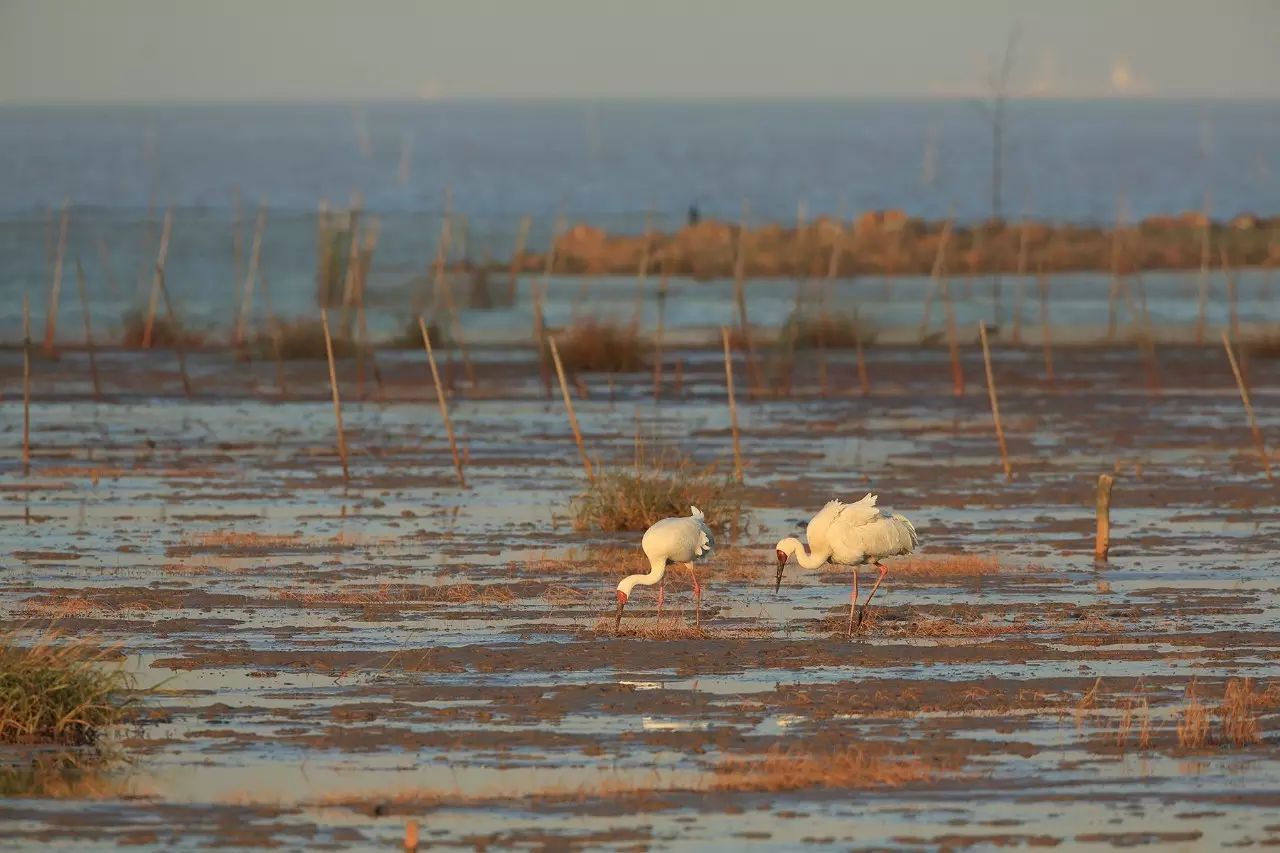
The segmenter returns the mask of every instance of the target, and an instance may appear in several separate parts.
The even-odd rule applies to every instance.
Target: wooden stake
[[[404,848],[405,853],[417,853],[418,849],[418,826],[416,821],[412,820],[408,820],[405,825]]]
[[[76,269],[77,283],[82,312],[85,335],[85,344],[87,351],[91,375],[94,400],[101,400],[101,390],[96,358],[96,353],[92,333],[90,307],[87,294],[87,288],[83,268],[78,254],[76,260]]]
[[[154,324],[160,296],[160,277],[163,273],[166,261],[173,217],[172,209],[168,209],[165,213],[155,267],[155,273],[148,303],[148,308],[141,343],[143,349],[151,348],[153,341]]]
[[[427,355],[443,423],[445,428],[456,473],[460,484],[463,488],[467,487],[462,463],[457,446],[455,437],[448,411],[445,395],[436,364],[428,330],[424,319],[420,314],[418,320],[419,328]]]
[[[945,260],[945,254],[952,228],[951,220],[949,218],[945,223],[941,232],[930,277],[930,287],[927,293],[918,334],[919,339],[923,340],[927,332],[931,317],[932,305],[939,283]]]
[[[337,380],[332,342],[326,307],[322,304],[321,309],[322,330],[325,342],[327,362],[337,431],[337,448],[342,468],[344,483],[349,483],[350,479],[346,443],[342,417],[339,389]]]
[[[1098,479],[1096,502],[1096,512],[1095,561],[1104,562],[1108,560],[1110,541],[1110,524],[1109,513],[1112,487],[1114,482],[1114,476],[1107,474],[1101,474]]]
[[[941,290],[943,298],[946,321],[950,364],[953,383],[953,395],[957,397],[963,396],[965,392],[965,381],[959,353],[958,336],[954,306],[950,296],[949,277],[944,277],[941,283]]]
[[[252,300],[260,263],[262,245],[266,219],[266,207],[264,201],[259,207],[251,249],[249,269],[244,281],[244,285],[240,300],[240,308],[233,336],[233,346],[238,347],[244,342]],[[320,297],[322,306],[327,305],[327,293],[321,293]],[[327,275],[327,263],[324,275]],[[325,289],[329,289],[326,282]]]
[[[157,264],[156,279],[166,310],[166,314],[173,332],[175,350],[179,366],[181,379],[185,394],[189,399],[192,395],[192,391],[185,362],[185,334],[174,310],[165,283],[164,267]]]
[[[743,483],[743,470],[741,456],[738,421],[734,389],[734,384],[728,326],[722,326],[722,334],[728,403],[730,414],[734,461],[734,474],[736,482]]]
[[[1011,465],[1007,451],[998,402],[998,397],[995,385],[991,361],[985,322],[979,321],[979,330],[990,402],[1002,464],[1007,482],[1011,481],[1013,477]]]
[[[1256,420],[1249,393],[1232,347],[1229,335],[1225,330],[1222,334],[1222,341],[1225,349],[1239,390],[1251,433],[1265,470],[1266,475],[1269,481],[1274,480],[1269,457],[1261,431]]]
[[[43,349],[47,354],[52,354],[54,350],[60,295],[63,273],[63,264],[66,246],[69,216],[69,205],[65,200],[60,217],[59,232],[53,274],[50,284],[50,294],[45,336]]]
[[[1052,386],[1054,382],[1050,320],[1049,316],[1049,279],[1045,273],[1043,260],[1040,261],[1038,272],[1038,286],[1040,298],[1040,312],[1042,345],[1043,349],[1046,381]]]
[[[29,476],[30,470],[30,377],[31,355],[30,322],[29,299],[24,293],[23,302],[23,427],[22,450],[23,477]]]
[[[564,373],[563,368],[554,337],[549,337],[548,341],[552,358],[559,381],[570,424],[582,461],[585,473],[589,481],[594,479],[593,469],[584,444]]]

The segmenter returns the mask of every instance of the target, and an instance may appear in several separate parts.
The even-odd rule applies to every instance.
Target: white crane
[[[641,546],[650,563],[650,571],[646,574],[637,574],[626,577],[617,585],[617,607],[614,632],[618,630],[624,607],[634,586],[659,584],[658,611],[660,618],[665,589],[664,578],[667,564],[675,563],[684,564],[691,574],[696,604],[696,624],[700,629],[701,590],[694,564],[710,557],[714,544],[711,530],[706,523],[703,512],[695,506],[691,506],[691,516],[662,519],[650,526],[643,536]]]
[[[792,557],[804,568],[815,569],[828,562],[853,568],[853,580],[847,637],[852,636],[854,629],[854,613],[858,596],[858,566],[870,561],[879,571],[879,576],[858,615],[857,626],[861,626],[866,610],[888,571],[879,561],[883,558],[910,554],[919,542],[915,528],[909,520],[900,515],[885,516],[876,506],[877,495],[869,493],[860,500],[851,504],[836,500],[829,501],[807,526],[808,547],[792,536],[777,542],[776,553],[778,562],[775,593],[780,587],[786,562]]]

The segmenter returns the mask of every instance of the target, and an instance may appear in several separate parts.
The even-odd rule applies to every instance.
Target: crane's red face
[[[782,550],[778,549],[776,553],[778,563],[775,587],[775,594],[780,589],[780,585],[783,577],[784,569],[788,559],[788,554]]]

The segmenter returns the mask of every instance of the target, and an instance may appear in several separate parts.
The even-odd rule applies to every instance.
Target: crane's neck
[[[792,536],[778,543],[777,550],[781,551],[796,560],[799,565],[807,569],[817,569],[826,563],[831,555],[829,549],[825,552],[810,552],[809,547]]]
[[[636,574],[625,577],[617,586],[617,590],[625,596],[629,596],[634,586],[638,584],[651,586],[660,582],[665,573],[666,558],[650,558],[651,568],[647,574]]]

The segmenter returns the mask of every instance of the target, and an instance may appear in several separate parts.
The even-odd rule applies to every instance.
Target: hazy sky
[[[1015,19],[1021,28],[1014,81],[1017,88],[1045,95],[1137,94],[1280,97],[1280,0],[773,0],[159,0],[0,0],[0,102],[399,98],[446,97],[968,94],[975,90]]]

